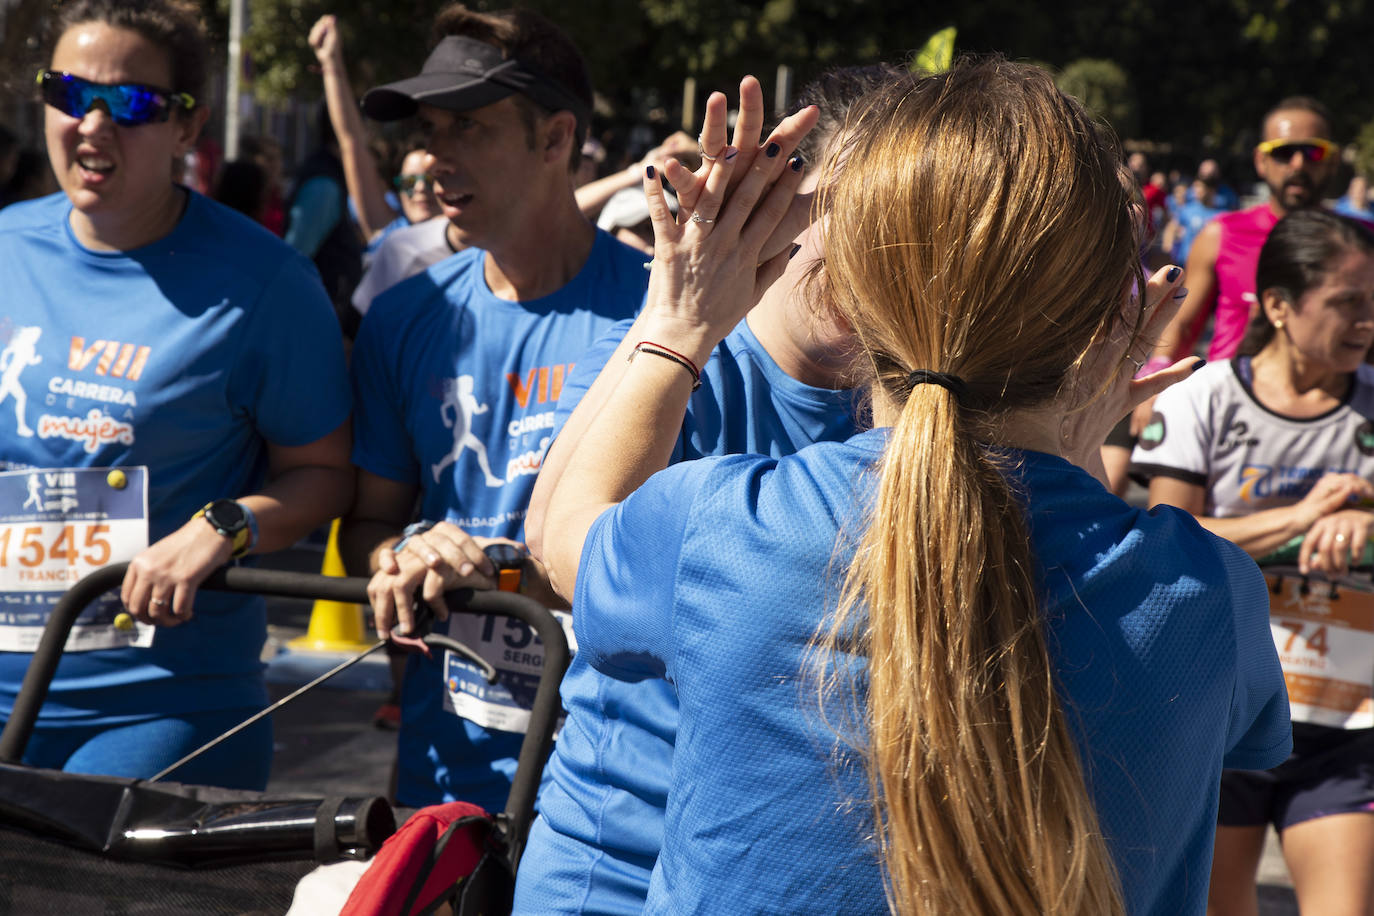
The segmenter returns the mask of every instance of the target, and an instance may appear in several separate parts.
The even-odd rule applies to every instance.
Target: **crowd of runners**
[[[12,137],[0,132],[0,645],[0,717],[11,709],[47,606],[39,585],[83,564],[131,560],[121,592],[86,613],[61,663],[24,762],[74,772],[145,778],[264,706],[262,601],[197,591],[214,568],[287,547],[334,519],[347,570],[366,577],[378,634],[392,639],[397,803],[504,805],[541,656],[523,624],[442,613],[446,589],[513,587],[557,611],[577,651],[561,690],[565,713],[516,885],[515,912],[1258,913],[1254,879],[1267,828],[1278,828],[1303,913],[1371,913],[1374,897],[1374,622],[1331,596],[1279,613],[1255,561],[1280,560],[1338,583],[1365,560],[1374,522],[1374,219],[1362,180],[1327,208],[1341,153],[1322,103],[1298,94],[1274,103],[1253,153],[1257,193],[1209,159],[1172,178],[1132,154],[1037,67],[981,55],[931,77],[873,61],[823,74],[771,121],[756,79],[708,99],[698,137],[674,133],[613,168],[591,131],[594,99],[584,60],[562,29],[535,12],[443,8],[415,75],[353,96],[338,22],[326,15],[308,33],[323,79],[317,145],[284,189],[280,146],[251,137],[237,160],[205,169],[207,49],[202,24],[176,0],[68,0],[56,9],[38,83],[55,192],[17,182]],[[261,790],[272,766],[271,726],[265,721],[196,759],[178,780]],[[501,672],[494,686],[459,656],[413,651],[420,599],[441,610],[434,626],[474,648]],[[1149,512],[1120,500],[1132,477],[1148,487]],[[492,546],[505,545],[519,572],[497,570]]]

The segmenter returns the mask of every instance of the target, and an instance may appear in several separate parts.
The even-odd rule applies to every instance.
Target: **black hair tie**
[[[950,392],[958,402],[962,403],[968,397],[968,388],[965,382],[955,375],[924,369],[918,369],[907,375],[906,379],[908,390],[912,391],[921,384],[934,384],[944,388]]]

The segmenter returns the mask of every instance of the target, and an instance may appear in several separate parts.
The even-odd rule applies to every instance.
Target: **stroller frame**
[[[534,813],[535,799],[560,712],[559,685],[571,656],[563,628],[548,609],[524,596],[508,592],[461,589],[445,595],[451,613],[492,614],[518,619],[534,629],[544,646],[543,667],[504,812],[494,813],[498,840],[505,846],[512,873],[517,867]],[[99,569],[76,583],[53,608],[10,715],[0,735],[0,763],[19,764],[43,704],[70,631],[81,611],[101,594],[119,586],[129,564],[121,563]],[[318,599],[367,604],[366,579],[329,577],[321,575],[242,567],[228,567],[212,573],[201,585],[203,589],[278,597]]]

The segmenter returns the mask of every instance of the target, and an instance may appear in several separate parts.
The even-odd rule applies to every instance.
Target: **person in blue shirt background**
[[[561,688],[567,717],[547,770],[536,820],[518,877],[515,914],[641,913],[661,839],[676,722],[676,695],[664,680],[621,681],[593,669],[584,658],[576,655]],[[820,285],[808,282],[821,260],[813,228],[798,237],[799,250],[759,303],[715,350],[703,369],[701,388],[693,393],[671,462],[731,453],[786,455],[814,442],[843,440],[853,434],[859,405],[848,385],[853,375],[854,341],[820,299]],[[817,104],[822,119],[797,150],[808,159],[819,162],[845,123],[851,105],[866,92],[903,73],[884,64],[831,71],[799,92],[795,109]],[[584,356],[564,386],[558,412],[560,430],[605,366],[613,375],[637,338],[631,322],[621,322]],[[733,146],[743,150],[757,150],[764,103],[758,82],[750,78],[743,81]],[[557,479],[541,475],[531,500],[526,534],[535,549],[541,540],[544,501]],[[803,190],[815,189],[809,176]]]
[[[775,275],[781,213],[801,177],[779,159],[757,158],[731,193],[732,157],[718,159],[690,218],[671,220],[655,181],[646,181],[656,228],[654,279],[633,349],[613,388],[589,391],[549,453],[545,472],[555,476],[539,547],[553,586],[572,599],[579,650],[595,669],[624,680],[662,678],[674,685],[680,713],[661,849],[651,879],[645,912],[945,912],[1202,913],[1222,763],[1281,761],[1291,745],[1283,682],[1268,630],[1264,582],[1248,557],[1179,511],[1138,512],[1106,491],[1098,453],[1107,431],[1139,401],[1189,374],[1193,359],[1133,382],[1134,369],[1177,306],[1183,271],[1173,266],[1143,280],[1134,192],[1114,141],[1041,69],[990,58],[958,61],[946,74],[899,83],[870,97],[832,182],[822,179],[826,289],[860,342],[877,428],[840,443],[818,443],[787,457],[715,456],[667,467],[700,366]],[[790,120],[774,135],[785,155],[806,123]],[[669,163],[665,175],[676,188],[693,179]]]
[[[146,467],[146,548],[134,555],[119,598],[136,620],[157,625],[150,646],[131,644],[110,615],[91,619],[82,647],[69,642],[24,759],[49,768],[147,778],[268,703],[259,657],[267,633],[263,600],[196,592],[203,578],[233,557],[285,548],[348,506],[354,477],[348,461],[350,399],[339,329],[312,265],[251,219],[173,183],[172,168],[194,142],[209,113],[203,102],[207,51],[202,26],[181,7],[163,0],[73,0],[59,10],[49,68],[41,76],[49,157],[63,193],[6,208],[0,215],[0,275],[6,279],[0,318],[5,405],[0,411],[0,462],[5,470],[118,468],[110,487],[127,486]],[[272,758],[271,728],[266,720],[171,775],[177,781],[262,789]],[[9,714],[30,657],[9,614],[0,630],[0,717]]]
[[[1193,241],[1201,230],[1212,218],[1227,211],[1217,203],[1215,189],[1203,179],[1196,179],[1191,183],[1187,200],[1179,206],[1172,215],[1172,220],[1165,230],[1164,245],[1173,264],[1185,264]]]
[[[1374,221],[1374,209],[1370,205],[1368,185],[1367,179],[1362,174],[1356,174],[1351,180],[1345,195],[1338,199],[1333,208],[1335,212],[1367,221]]]

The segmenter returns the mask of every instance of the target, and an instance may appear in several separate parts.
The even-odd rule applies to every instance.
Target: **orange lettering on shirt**
[[[148,346],[142,346],[137,349],[132,364],[128,370],[126,377],[129,381],[135,381],[139,379],[149,357],[151,348]]]
[[[507,373],[507,379],[512,389],[518,404],[522,409],[528,406],[530,395],[535,385],[537,369],[530,369],[524,382],[515,373]]]
[[[119,341],[109,341],[96,366],[96,373],[100,375],[106,375],[108,370],[120,347]]]
[[[135,348],[133,344],[123,344],[118,357],[110,371],[111,375],[117,377],[123,377],[132,358]]]
[[[565,371],[570,374],[574,364],[559,364],[552,367],[552,383],[550,393],[550,399],[556,403],[561,398],[561,390],[564,379]]]
[[[549,371],[547,367],[540,367],[538,371],[539,376],[538,389],[538,403],[545,403],[548,399],[548,381]]]
[[[68,366],[70,370],[77,371],[83,370],[100,351],[105,348],[107,342],[103,340],[97,340],[90,347],[86,347],[84,337],[73,336],[70,342]]]

